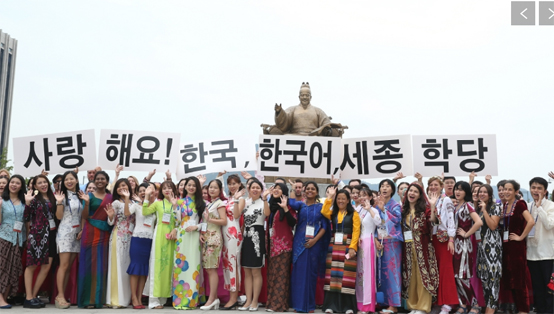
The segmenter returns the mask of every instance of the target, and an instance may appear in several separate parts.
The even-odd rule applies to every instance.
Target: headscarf
[[[268,202],[270,207],[271,215],[270,219],[271,218],[279,211],[280,215],[279,216],[279,221],[282,221],[285,217],[285,212],[283,208],[278,204],[282,203],[280,198],[274,198],[272,194]],[[289,193],[288,186],[287,188],[286,184],[280,183],[276,183],[275,185],[280,187],[282,191],[282,195],[287,196],[288,198]],[[288,199],[287,202],[288,204]]]

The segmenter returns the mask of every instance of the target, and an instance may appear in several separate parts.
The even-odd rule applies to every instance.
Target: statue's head
[[[300,101],[303,106],[306,106],[311,103],[310,102],[312,97],[310,87],[308,82],[303,82],[300,90],[299,97]]]

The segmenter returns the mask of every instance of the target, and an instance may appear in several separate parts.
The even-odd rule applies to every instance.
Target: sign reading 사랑
[[[117,164],[124,166],[126,170],[141,171],[151,171],[152,169],[169,170],[173,173],[177,170],[178,148],[180,141],[180,133],[167,133],[143,131],[113,130],[102,129],[100,137],[98,161],[98,166],[109,169],[114,169]]]
[[[441,136],[433,135],[412,137],[413,145],[413,153],[414,171],[426,176],[440,175],[443,171],[445,175],[458,176],[465,176],[474,171],[483,175],[489,174],[493,176],[498,175],[496,141],[496,135],[490,134],[484,135],[447,135]]]
[[[286,176],[299,177],[330,178],[332,174],[337,174],[340,170],[341,153],[342,147],[340,138],[328,137],[316,137],[287,135],[289,136],[260,135],[259,144],[258,172],[263,175],[270,176]]]
[[[78,167],[82,169],[94,169],[96,166],[96,151],[95,134],[94,130],[77,131],[15,138],[13,139],[14,151],[14,167],[15,172],[25,177],[32,176],[40,174],[42,170],[52,173],[62,173],[68,170],[72,170]]]

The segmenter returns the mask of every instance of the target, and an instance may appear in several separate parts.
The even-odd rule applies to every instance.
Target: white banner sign
[[[43,169],[48,172],[53,173],[61,173],[78,167],[82,169],[94,169],[96,166],[96,151],[95,134],[94,130],[86,130],[82,131],[77,131],[36,136],[15,138],[13,139],[14,151],[14,167],[15,172],[25,177],[34,176],[41,173]]]
[[[315,177],[313,178],[330,178],[332,174],[338,174],[341,160],[341,139],[332,137],[287,136],[260,135],[259,144],[258,172],[263,175],[270,176]]]
[[[170,170],[173,174],[177,168],[178,156],[178,148],[180,141],[180,133],[168,133],[141,131],[115,130],[108,130],[102,129],[100,137],[98,164],[101,167],[108,169],[114,169],[118,163],[126,168],[124,170],[141,171],[151,171],[152,169],[163,170]]]
[[[257,166],[256,161],[256,150],[255,143],[246,139],[228,139],[213,140],[181,144],[179,152],[179,163],[177,174],[178,178],[183,178],[200,174],[226,171],[230,172],[235,171],[252,170],[256,170]]]
[[[401,171],[405,175],[412,175],[412,160],[411,135],[400,135],[398,136],[390,136],[372,137],[349,139],[342,139],[343,150],[342,157],[342,161],[340,166],[342,179],[352,179],[357,178],[361,179],[378,178],[388,178],[393,177],[396,173]]]
[[[497,162],[496,135],[448,135],[442,136],[431,135],[427,136],[413,136],[413,153],[414,171],[426,176],[440,175],[443,171],[445,175],[456,176],[466,176],[473,171],[481,175],[485,175],[489,174],[493,176],[498,175]]]

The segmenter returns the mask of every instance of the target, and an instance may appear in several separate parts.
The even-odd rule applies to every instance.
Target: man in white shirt
[[[531,276],[534,298],[535,311],[538,313],[554,313],[554,296],[548,293],[546,288],[550,280],[554,261],[554,202],[548,200],[545,196],[547,192],[548,183],[544,178],[536,177],[530,180],[530,191],[534,201],[528,204],[529,210],[536,224],[527,236],[527,254],[528,266]]]

